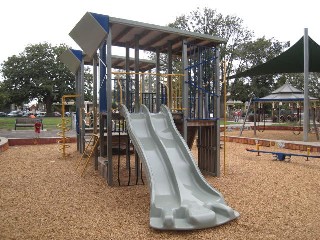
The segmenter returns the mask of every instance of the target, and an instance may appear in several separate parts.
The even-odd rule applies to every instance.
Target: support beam
[[[182,66],[184,73],[183,81],[182,86],[183,86],[182,89],[183,93],[182,94],[182,98],[183,118],[183,136],[186,142],[187,142],[187,118],[189,109],[188,102],[188,92],[189,88],[188,81],[188,68],[187,70],[188,64],[188,59],[187,46],[187,42],[188,41],[184,40],[182,42]]]
[[[82,59],[80,70],[80,83],[79,87],[80,93],[80,105],[79,118],[80,136],[80,153],[83,153],[85,148],[85,143],[84,139],[85,131],[85,122],[84,124],[85,119],[85,115],[84,96],[84,59]]]
[[[161,99],[160,92],[160,74],[159,76],[160,72],[160,52],[158,48],[156,51],[156,112],[159,112],[160,110],[160,97]]]
[[[134,65],[135,73],[135,112],[139,112],[140,104],[139,99],[139,88],[140,90],[139,81],[139,37],[137,34],[135,37],[135,67]]]
[[[220,54],[219,49],[216,49],[216,62],[214,72],[215,70],[215,93],[217,93],[217,95],[214,108],[215,108],[214,114],[217,119],[215,128],[214,129],[214,133],[213,137],[216,142],[216,147],[215,151],[216,153],[215,155],[216,159],[212,159],[215,165],[216,172],[216,176],[219,177],[220,175],[220,114],[220,91]]]
[[[126,96],[125,102],[126,106],[129,110],[131,113],[132,109],[131,99],[130,84],[130,75],[128,74],[126,74],[126,82],[125,86]],[[128,73],[130,70],[130,47],[129,43],[126,43],[126,47],[125,64],[125,71]]]
[[[98,117],[97,112],[97,93],[98,95],[97,86],[97,57],[96,53],[93,57],[93,133],[96,134],[97,134],[97,121]],[[95,170],[98,170],[98,149],[96,146],[94,154],[94,162]]]
[[[309,95],[308,97],[309,89],[309,53],[308,34],[308,30],[306,27],[304,30],[304,105],[303,124],[303,141],[307,142],[308,140],[308,134],[310,122],[309,113]]]
[[[76,124],[77,142],[77,151],[81,152],[80,151],[80,132],[79,125],[80,107],[80,97],[77,97],[76,100]],[[76,95],[80,96],[80,89],[79,89],[81,73],[80,75],[81,68],[79,66],[79,68],[75,75],[75,83]]]
[[[167,60],[168,68],[168,75],[169,73],[167,80],[168,82],[167,81],[168,86],[167,91],[168,96],[167,97],[167,105],[169,108],[170,110],[172,107],[172,76],[170,74],[172,74],[172,44],[169,40],[167,45],[168,47],[168,52],[167,56],[168,56]]]
[[[204,100],[203,96],[205,93],[206,92],[199,88],[198,91],[198,116],[201,120],[203,117],[203,110],[204,112],[203,105],[203,100]],[[199,66],[198,77],[199,79],[198,78],[199,87],[203,88],[203,64],[201,64]],[[202,63],[203,59],[202,58],[202,50],[200,46],[198,48],[198,63]]]
[[[104,136],[104,128],[105,124],[103,114],[107,113],[106,112],[106,61],[106,41],[104,41],[100,48],[99,52],[100,54],[99,67],[100,73],[99,102],[99,109],[100,113],[99,124],[100,146],[100,156],[104,157],[106,156]]]
[[[111,52],[112,44],[112,32],[110,28],[109,33],[107,39],[107,77],[106,82],[107,100],[107,104],[106,102],[107,108],[107,149],[108,169],[108,176],[107,180],[110,187],[111,186],[113,185],[113,172],[112,151],[112,88],[111,90],[112,83],[111,85],[112,77],[111,71],[112,59],[112,50]]]

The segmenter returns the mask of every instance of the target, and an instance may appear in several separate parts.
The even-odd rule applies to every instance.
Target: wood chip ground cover
[[[67,151],[71,154],[67,159],[62,159],[57,145],[15,146],[0,154],[0,239],[320,239],[320,200],[319,196],[320,188],[320,159],[311,159],[307,161],[300,157],[293,157],[290,162],[273,161],[271,155],[265,154],[258,157],[255,153],[247,152],[244,148],[253,146],[233,143],[226,143],[226,170],[223,169],[224,163],[223,149],[221,153],[221,178],[204,175],[208,183],[220,191],[226,199],[227,204],[241,213],[239,219],[218,227],[193,231],[158,231],[149,227],[149,191],[146,177],[143,178],[145,185],[140,184],[128,187],[124,186],[127,182],[128,176],[125,166],[125,157],[121,158],[120,174],[122,186],[117,186],[117,167],[114,165],[115,177],[115,187],[109,187],[91,164],[86,171],[84,177],[80,177],[79,171],[75,170],[76,163],[80,155],[76,150],[76,144],[71,144]],[[280,150],[276,147],[261,147],[262,150]],[[197,157],[197,150],[193,148],[193,153]],[[284,152],[290,152],[286,149],[280,149]],[[118,160],[116,155],[114,160],[116,164]],[[290,151],[297,153],[302,153],[298,151]]]

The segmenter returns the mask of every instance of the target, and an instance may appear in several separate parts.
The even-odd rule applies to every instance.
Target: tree
[[[245,43],[252,40],[254,33],[243,26],[243,20],[235,16],[229,16],[231,15],[224,16],[213,9],[205,8],[202,11],[198,8],[188,15],[184,15],[177,17],[174,23],[169,24],[169,26],[184,30],[222,37],[227,40],[227,44],[220,44],[220,56],[221,60],[227,62],[226,69],[226,77],[227,77],[232,73],[234,65],[242,58],[241,49]],[[236,94],[230,97],[236,100],[241,99],[242,101],[246,101],[245,97],[248,97],[248,84],[237,82],[233,89],[237,89],[238,92],[243,94]],[[224,96],[224,88],[223,84],[226,84],[226,90],[230,92],[230,87],[229,78],[226,79],[226,83],[222,83],[221,90],[221,95]],[[224,103],[224,98],[221,98],[220,111],[223,115]],[[223,66],[221,63],[221,72],[223,72]]]
[[[7,89],[8,102],[18,105],[36,99],[46,105],[46,111],[51,114],[53,101],[59,99],[66,94],[75,94],[75,77],[59,59],[59,57],[67,48],[67,46],[63,44],[57,46],[53,46],[48,43],[39,43],[41,44],[28,45],[23,52],[18,55],[14,55],[1,64],[1,72],[4,78],[2,88]],[[92,89],[92,77],[88,68],[85,70],[86,88],[86,97],[88,100],[89,93]]]
[[[3,111],[9,111],[10,107],[10,103],[8,94],[4,85],[3,82],[0,82],[0,109]]]
[[[184,30],[206,34],[214,36],[218,36],[227,39],[227,44],[220,45],[220,56],[221,60],[228,62],[227,69],[227,76],[229,76],[232,71],[234,65],[235,59],[239,59],[241,55],[239,55],[240,51],[239,50],[243,44],[253,39],[253,32],[249,30],[243,26],[243,20],[235,16],[229,16],[231,15],[224,16],[216,11],[215,9],[205,8],[201,11],[198,7],[195,11],[191,11],[189,15],[183,15],[176,18],[175,22],[168,25],[172,27],[178,28]]]
[[[282,43],[272,38],[267,40],[264,36],[253,41],[249,41],[240,45],[238,49],[238,58],[236,59],[238,63],[236,70],[237,72],[241,72],[254,66],[262,64],[281,54],[285,48],[289,46],[289,42]],[[244,84],[249,83],[250,89],[253,94],[257,97],[262,97],[268,94],[276,88],[278,80],[283,79],[282,75],[268,75],[256,76],[248,78],[248,80],[245,78],[238,79],[237,82],[242,81]],[[233,92],[237,91],[236,86],[233,86]]]
[[[317,97],[320,96],[320,73],[311,72],[310,74],[309,72],[309,95],[313,97]],[[289,74],[285,74],[286,80],[293,86],[301,90],[304,90],[304,74],[302,73],[293,73]]]
[[[246,83],[238,79],[235,79],[235,80],[232,85],[231,84],[230,91],[231,99],[234,100],[238,100],[244,102],[248,101],[248,99],[252,92],[251,91],[249,83]]]
[[[169,26],[185,30],[207,34],[221,37],[227,39],[227,44],[220,45],[220,53],[221,59],[227,62],[226,74],[227,80],[227,91],[231,92],[231,98],[234,100],[240,100],[244,102],[248,100],[248,94],[253,93],[257,96],[262,96],[269,93],[275,87],[277,80],[281,78],[281,75],[273,76],[258,76],[250,79],[242,78],[230,82],[229,77],[237,72],[241,72],[253,66],[263,63],[280,54],[288,45],[288,43],[282,43],[272,38],[270,40],[263,37],[253,40],[254,33],[243,26],[243,20],[235,16],[225,16],[212,9],[204,8],[202,12],[199,8],[187,15],[184,15],[177,17],[174,23],[169,24]],[[222,87],[222,96],[224,87]],[[223,70],[221,65],[221,72]]]
[[[20,56],[13,56],[8,58],[8,59],[3,65],[2,73],[5,79],[2,83],[1,86],[2,91],[0,91],[4,93],[8,104],[13,103],[17,105],[22,105],[22,103],[28,100],[30,96],[30,84],[24,84],[29,80],[25,80],[23,72],[25,59],[23,56],[19,57]]]

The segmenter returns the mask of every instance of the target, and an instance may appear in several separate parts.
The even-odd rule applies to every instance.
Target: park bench
[[[43,127],[42,120],[41,118],[16,118],[15,123],[15,129],[16,131],[17,127],[34,127],[34,123],[35,124],[37,120],[40,120],[41,124],[41,128],[43,131]]]

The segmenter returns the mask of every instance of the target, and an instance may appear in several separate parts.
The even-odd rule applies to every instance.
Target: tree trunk
[[[52,102],[52,97],[46,97],[44,100],[46,108],[47,115],[51,116],[50,115],[52,112],[52,106],[53,100]]]

